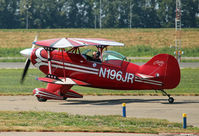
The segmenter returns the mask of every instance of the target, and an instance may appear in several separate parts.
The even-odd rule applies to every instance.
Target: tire
[[[63,100],[67,100],[67,97],[63,97]]]
[[[171,105],[174,101],[174,98],[172,97],[171,96],[168,100]]]
[[[37,96],[37,100],[40,102],[46,102],[48,100],[43,98],[38,97]]]

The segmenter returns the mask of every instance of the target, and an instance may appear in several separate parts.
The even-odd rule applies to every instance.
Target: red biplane
[[[145,64],[140,66],[129,62],[126,59],[126,57],[114,51],[107,51],[107,46],[123,46],[125,44],[105,39],[93,38],[62,38],[39,41],[38,42],[36,37],[32,48],[23,50],[20,52],[23,56],[27,57],[27,59],[22,77],[21,82],[22,83],[27,72],[30,62],[37,68],[44,73],[47,77],[38,77],[37,80],[48,83],[46,88],[37,88],[33,90],[33,93],[41,103],[47,100],[47,99],[64,100],[67,98],[82,98],[83,96],[76,92],[71,89],[73,85],[77,85],[82,86],[98,88],[120,90],[159,90],[169,97],[168,102],[173,104],[174,99],[168,94],[163,89],[173,89],[179,84],[180,80],[180,73],[179,64],[173,56],[166,54],[160,54],[155,56]],[[95,46],[97,51],[92,54],[89,49],[84,51],[81,54],[80,48],[86,46]],[[34,48],[35,45],[42,46],[39,48]]]

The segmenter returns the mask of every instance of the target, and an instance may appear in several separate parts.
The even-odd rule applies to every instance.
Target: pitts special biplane
[[[98,88],[108,89],[123,90],[159,90],[169,97],[168,102],[173,104],[174,99],[168,94],[163,89],[173,89],[179,84],[180,80],[180,73],[179,64],[173,56],[166,54],[160,54],[155,56],[145,64],[140,66],[126,61],[126,57],[125,57],[119,53],[112,51],[107,51],[107,46],[123,46],[125,44],[105,39],[93,38],[61,38],[38,41],[36,37],[34,42],[32,48],[26,49],[21,51],[20,53],[27,58],[24,70],[22,77],[21,82],[22,83],[27,72],[30,62],[47,76],[37,78],[37,80],[48,83],[46,88],[37,88],[33,90],[33,93],[37,98],[40,102],[45,102],[47,99],[64,100],[67,98],[82,98],[83,96],[76,92],[71,89],[73,85],[85,86],[89,87]],[[86,46],[95,46],[97,53],[89,55],[89,49],[81,53],[79,48],[83,47]],[[35,45],[42,46],[39,48],[35,48],[34,49]],[[68,48],[66,52],[65,48]]]

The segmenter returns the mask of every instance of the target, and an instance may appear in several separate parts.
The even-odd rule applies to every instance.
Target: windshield
[[[126,57],[119,53],[114,51],[104,51],[103,56],[103,61],[116,60],[126,60]]]

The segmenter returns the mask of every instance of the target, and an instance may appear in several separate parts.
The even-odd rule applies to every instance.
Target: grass
[[[199,129],[192,126],[188,126],[187,129],[182,129],[182,124],[170,122],[166,120],[158,119],[148,119],[128,118],[124,118],[120,116],[112,115],[106,116],[102,116],[98,115],[94,116],[76,115],[72,115],[65,113],[46,112],[20,111],[0,111],[0,131],[35,131],[46,132],[50,131],[63,132],[69,131],[94,132],[121,132],[144,133],[162,133],[166,132],[181,133],[185,132],[198,133]]]
[[[26,48],[0,48],[0,57],[22,57],[20,53],[19,52],[24,49]]]
[[[111,39],[120,42],[124,43],[127,47],[120,47],[112,49],[118,51],[126,56],[152,56],[159,53],[166,53],[173,54],[175,49],[170,47],[171,45],[175,45],[175,29],[169,28],[171,29],[165,29],[100,29],[43,29],[31,29],[27,30],[23,29],[0,29],[0,57],[13,56],[20,56],[19,51],[22,49],[31,47],[35,36],[39,32],[39,40],[61,37],[72,37],[97,38],[95,37],[102,38]],[[184,56],[199,56],[199,29],[197,28],[195,29],[182,29],[182,48],[184,52]]]
[[[0,86],[1,86],[0,90],[1,94],[8,94],[12,95],[19,94],[32,94],[32,90],[37,87],[44,87],[45,85],[45,83],[39,82],[36,80],[35,81],[36,77],[39,77],[44,76],[41,72],[35,69],[29,69],[27,79],[22,86],[21,84],[20,86],[20,81],[22,73],[22,69],[0,69]]]
[[[113,50],[118,52],[124,55],[124,56],[131,57],[151,57],[161,53],[165,53],[169,54],[174,55],[174,49],[172,48],[165,47],[161,48],[157,48],[149,46],[143,45],[138,45],[136,46],[117,47],[110,47],[109,50]],[[19,52],[26,48],[0,48],[0,57],[22,57],[20,53]],[[199,55],[199,47],[194,47],[196,48],[185,48],[183,49],[184,55],[181,56],[186,57],[198,57]],[[26,59],[25,58],[23,59],[6,59],[0,60],[2,62],[22,62]],[[86,46],[85,48],[81,48],[82,51],[88,48]],[[189,62],[192,61],[196,62],[198,60],[188,60]],[[136,60],[134,61],[138,61],[140,60]],[[96,48],[91,48],[94,49]]]
[[[0,91],[0,95],[31,95],[34,88],[45,88],[47,84],[36,80],[35,81],[36,77],[43,77],[44,75],[39,70],[35,69],[29,69],[26,79],[23,85],[20,85],[20,80],[22,72],[22,69],[0,69],[0,87],[1,85]],[[165,90],[172,95],[199,95],[199,69],[182,69],[181,72],[181,80],[180,84],[177,88],[170,90]],[[110,90],[94,88],[82,87],[78,86],[74,86],[72,89],[84,95],[162,95],[160,92],[156,93],[155,91],[151,91],[147,90],[148,91],[138,90],[129,91],[115,90]]]
[[[133,46],[117,47],[113,47],[109,49],[119,52],[124,55],[129,57],[133,56],[134,57],[151,57],[161,53],[165,53],[169,54],[174,55],[174,50],[176,49],[168,47],[164,47],[158,48],[145,45],[135,45],[137,46]],[[184,54],[181,56],[186,57],[195,57],[199,56],[199,47],[194,47],[192,48],[187,47],[183,48],[183,50]]]
[[[25,63],[26,59],[24,56],[24,58],[22,57],[20,58],[0,58],[0,62],[21,62]],[[127,57],[127,61],[134,63],[139,63],[140,62],[145,63],[151,59],[137,59],[133,58],[129,59]],[[182,57],[181,62],[184,63],[189,63],[193,62],[194,63],[199,62],[199,59],[195,58],[196,59],[183,59]]]
[[[1,39],[0,43],[3,43],[0,45],[2,48],[29,47],[30,47],[32,42],[33,41],[36,34],[39,33],[39,40],[60,37],[91,37],[95,38],[97,37],[106,38],[118,41],[119,42],[124,42],[127,46],[136,45],[150,45],[153,47],[163,47],[167,46],[174,45],[175,33],[175,29],[173,28],[165,29],[100,29],[47,29],[31,29],[27,30],[23,29],[1,29],[0,31],[0,35]],[[199,36],[199,29],[195,28],[197,29],[182,29],[182,34],[181,32],[182,40],[182,47],[199,47],[198,42],[199,44],[198,34]]]
[[[26,58],[20,59],[14,59],[16,58],[10,59],[5,59],[7,58],[3,59],[0,59],[0,62],[25,62],[26,60]]]

